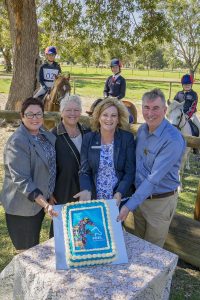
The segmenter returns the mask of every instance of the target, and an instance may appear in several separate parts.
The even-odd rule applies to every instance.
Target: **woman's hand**
[[[123,206],[121,209],[119,214],[117,218],[117,222],[121,221],[125,221],[125,220],[127,217],[130,210],[124,205]]]
[[[80,192],[73,196],[73,198],[79,198],[79,201],[84,201],[91,200],[91,192],[87,190],[84,190]]]
[[[39,195],[35,198],[35,202],[40,205],[40,206],[44,208],[45,213],[46,213],[51,217],[58,216],[58,212],[54,211],[53,206],[47,202],[43,195]]]
[[[49,204],[53,205],[57,203],[57,201],[54,196],[53,194],[52,194],[49,199]]]
[[[45,213],[47,214],[51,217],[57,217],[58,216],[58,212],[57,212],[54,210],[52,205],[48,203],[44,208]]]
[[[116,192],[113,197],[115,200],[116,198],[116,203],[118,207],[119,207],[119,206],[121,202],[122,196],[120,192]]]

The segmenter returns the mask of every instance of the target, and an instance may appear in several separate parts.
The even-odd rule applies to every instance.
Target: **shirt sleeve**
[[[133,195],[125,205],[132,211],[151,195],[155,186],[159,185],[160,181],[163,179],[173,166],[175,164],[180,160],[182,155],[185,148],[185,142],[181,143],[179,142],[181,141],[171,140],[163,147],[155,159],[151,172],[147,177],[141,184]],[[175,152],[174,149],[178,149]]]
[[[110,77],[108,77],[105,83],[104,89],[103,93],[104,91],[104,96],[108,97],[109,96],[109,92],[110,88],[109,87],[109,83]]]
[[[120,100],[125,97],[126,87],[126,81],[123,77],[123,79],[121,83],[121,87],[119,96],[117,98]]]
[[[45,88],[47,88],[46,84],[45,86],[44,78],[43,69],[43,64],[40,68],[39,73],[39,81],[41,85]]]
[[[180,102],[180,103],[185,101],[184,93],[183,92],[179,92],[175,95],[174,99],[175,101]]]

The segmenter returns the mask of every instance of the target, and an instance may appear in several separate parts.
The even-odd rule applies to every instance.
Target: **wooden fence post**
[[[195,204],[194,215],[194,219],[198,221],[200,221],[200,180],[199,182],[197,191],[197,195]]]
[[[74,78],[73,87],[73,92],[75,95],[76,85],[76,80]]]

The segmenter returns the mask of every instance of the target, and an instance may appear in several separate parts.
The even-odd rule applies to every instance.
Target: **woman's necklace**
[[[80,131],[77,125],[76,127],[76,134],[70,134],[66,127],[65,128],[70,138],[75,138],[79,136],[80,135]]]

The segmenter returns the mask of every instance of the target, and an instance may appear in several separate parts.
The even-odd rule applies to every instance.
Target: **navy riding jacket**
[[[181,102],[185,101],[183,109],[184,113],[188,115],[189,118],[191,118],[193,114],[194,113],[196,112],[196,108],[198,100],[198,96],[196,92],[191,89],[190,91],[184,92],[186,91],[181,91],[176,94],[174,98],[175,101]]]
[[[115,97],[119,99],[119,100],[125,97],[126,87],[126,81],[120,74],[116,79],[112,76],[108,77],[108,79],[106,81],[104,89],[104,95],[108,97],[109,96]]]

